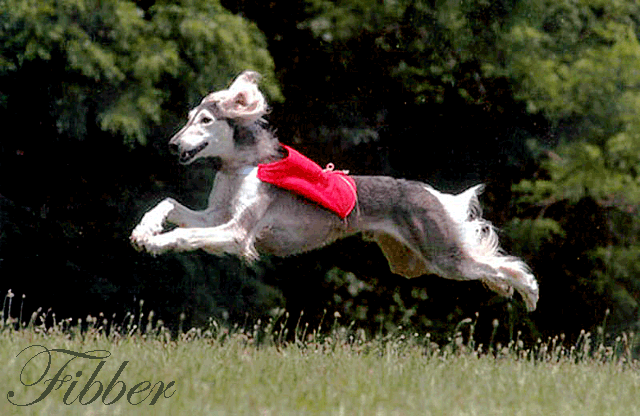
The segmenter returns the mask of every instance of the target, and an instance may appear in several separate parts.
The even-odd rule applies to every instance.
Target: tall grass
[[[622,335],[607,346],[600,331],[595,337],[585,331],[573,345],[565,345],[561,336],[539,341],[531,346],[524,345],[516,332],[510,343],[481,345],[473,339],[478,316],[460,321],[445,346],[433,343],[430,336],[403,329],[371,336],[364,331],[339,325],[339,315],[326,316],[317,328],[311,328],[300,318],[289,334],[288,313],[281,311],[266,322],[229,327],[211,318],[208,327],[171,332],[149,312],[145,314],[142,302],[137,313],[127,315],[120,321],[102,316],[75,321],[57,319],[52,312],[38,310],[25,322],[11,317],[7,309],[3,310],[0,332],[0,359],[4,371],[0,383],[0,414],[41,415],[109,414],[234,415],[240,414],[277,415],[299,414],[356,415],[516,415],[640,415],[640,367],[630,354],[635,338],[630,334]],[[96,378],[105,390],[123,364],[127,362],[118,379],[129,393],[135,385],[148,381],[153,394],[145,398],[149,391],[126,395],[108,406],[117,396],[117,390],[84,406],[100,389],[96,382],[82,398],[78,397],[100,362],[105,361]],[[77,352],[108,351],[110,356],[102,360],[75,358],[63,352],[52,352],[50,369],[42,381],[33,385],[48,366],[43,347]],[[21,407],[9,403],[27,404],[41,396],[57,372],[68,362],[60,376],[68,376],[64,383],[52,381],[57,388],[37,403]],[[158,388],[167,386],[175,382],[154,404],[150,404]],[[9,307],[12,298],[7,298],[4,306]]]

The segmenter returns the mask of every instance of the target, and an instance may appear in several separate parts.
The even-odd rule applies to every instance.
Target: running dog
[[[168,197],[144,215],[131,234],[131,241],[135,247],[155,255],[169,251],[190,251],[200,249],[215,255],[233,254],[252,264],[262,254],[287,256],[319,248],[347,236],[359,233],[380,246],[393,272],[409,278],[432,273],[448,279],[463,280],[479,280],[501,295],[511,297],[514,289],[520,293],[529,311],[535,310],[539,291],[537,282],[526,264],[518,258],[506,255],[500,248],[496,232],[492,225],[482,218],[478,195],[483,186],[477,185],[457,195],[442,193],[421,182],[378,176],[348,176],[355,182],[356,206],[343,218],[306,198],[258,179],[259,166],[284,159],[286,151],[263,119],[269,108],[258,86],[259,74],[247,70],[236,79],[229,88],[209,94],[189,113],[188,122],[168,143],[183,165],[200,158],[218,158],[221,167],[215,178],[207,209],[195,212]]]

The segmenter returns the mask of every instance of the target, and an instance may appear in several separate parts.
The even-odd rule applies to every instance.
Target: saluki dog
[[[263,119],[268,110],[266,100],[258,88],[259,74],[246,70],[226,89],[209,94],[190,112],[186,125],[171,138],[169,145],[177,153],[182,164],[188,164],[199,158],[211,157],[219,159],[220,164],[206,210],[194,211],[168,197],[144,215],[141,221],[132,232],[131,241],[136,248],[155,254],[171,251],[188,251],[200,249],[215,255],[233,254],[252,264],[261,254],[287,256],[319,248],[347,236],[359,233],[380,246],[393,272],[410,278],[430,273],[454,280],[479,280],[500,295],[511,297],[515,288],[521,295],[528,310],[535,310],[538,299],[538,284],[526,264],[518,258],[506,255],[500,248],[496,231],[489,222],[481,218],[481,210],[477,195],[483,186],[477,185],[457,195],[442,193],[421,182],[381,176],[349,176],[355,181],[357,190],[357,206],[342,220],[336,214],[291,192],[260,180],[257,175],[258,165],[278,161],[285,157],[283,147]]]

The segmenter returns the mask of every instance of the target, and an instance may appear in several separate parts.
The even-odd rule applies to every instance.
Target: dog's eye
[[[214,121],[213,120],[212,118],[205,116],[204,116],[200,119],[200,123],[205,124],[209,124]]]

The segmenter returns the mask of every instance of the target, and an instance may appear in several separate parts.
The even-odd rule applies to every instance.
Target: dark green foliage
[[[541,160],[540,177],[520,182],[513,188],[522,195],[519,201],[537,216],[530,224],[546,227],[547,232],[531,232],[529,238],[535,247],[531,254],[539,256],[541,243],[548,239],[549,232],[557,235],[557,244],[564,244],[559,225],[548,218],[548,210],[555,204],[575,205],[586,199],[593,201],[593,214],[602,217],[602,238],[591,241],[579,255],[591,260],[591,269],[571,270],[588,287],[580,290],[594,291],[613,305],[615,325],[629,329],[637,327],[638,299],[637,283],[640,276],[638,272],[640,224],[640,137],[638,133],[640,110],[640,76],[637,70],[640,60],[639,26],[640,8],[628,1],[530,1],[521,3],[512,17],[512,25],[504,34],[501,42],[507,54],[504,69],[517,86],[516,96],[526,101],[530,112],[542,112],[551,123],[552,142],[538,136],[530,144]],[[512,236],[516,237],[524,222],[515,218]]]
[[[251,23],[228,12],[215,1],[199,2],[159,1],[145,11],[131,1],[117,0],[24,1],[4,0],[1,5],[2,20],[1,35],[0,76],[6,81],[19,78],[9,91],[3,90],[3,101],[14,99],[13,94],[29,95],[29,100],[48,101],[51,121],[55,125],[57,134],[83,139],[97,120],[99,129],[132,140],[145,143],[152,127],[158,125],[167,116],[163,106],[173,97],[191,105],[215,87],[225,85],[229,78],[248,67],[267,75],[265,86],[272,99],[281,99],[279,90],[272,80],[273,64],[262,35]],[[23,77],[27,68],[38,68],[31,77],[47,76],[48,91],[34,91]]]

